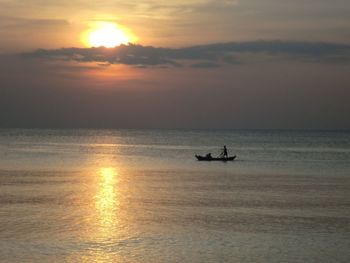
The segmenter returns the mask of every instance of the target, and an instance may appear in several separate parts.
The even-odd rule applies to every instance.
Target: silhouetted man
[[[221,154],[222,157],[226,157],[227,159],[228,155],[228,152],[226,146],[227,145],[224,145],[223,150]]]

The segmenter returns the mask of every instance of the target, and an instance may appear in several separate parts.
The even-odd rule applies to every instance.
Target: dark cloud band
[[[226,64],[238,64],[242,63],[238,56],[249,54],[265,54],[275,56],[281,56],[302,61],[307,61],[325,63],[346,63],[350,62],[350,45],[333,43],[320,43],[304,42],[282,41],[252,41],[250,42],[242,42],[220,43],[179,48],[168,48],[137,45],[132,44],[119,46],[114,48],[106,48],[102,47],[94,48],[66,48],[50,50],[42,49],[29,53],[21,54],[27,58],[35,58],[52,59],[71,60],[79,62],[93,62],[142,66],[150,66],[165,65],[180,66],[187,62],[194,67],[209,68],[216,67]]]

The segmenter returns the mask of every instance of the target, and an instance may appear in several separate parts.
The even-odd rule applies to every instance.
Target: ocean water
[[[0,132],[0,262],[270,262],[350,262],[350,132],[296,131],[139,130],[44,130],[4,129]],[[227,145],[230,155],[237,155],[235,162],[197,162],[193,155],[211,152],[213,156],[218,155],[223,145]]]

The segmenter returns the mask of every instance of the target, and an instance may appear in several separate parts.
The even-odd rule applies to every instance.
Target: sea
[[[70,129],[0,129],[0,262],[214,262],[259,262],[263,263],[300,262],[350,262],[350,132],[342,131],[235,130],[214,130]],[[229,154],[238,156],[234,162],[200,162],[195,159],[195,154],[218,156],[224,144],[228,147]]]

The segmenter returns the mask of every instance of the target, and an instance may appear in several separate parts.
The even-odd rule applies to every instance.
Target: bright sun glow
[[[84,33],[83,41],[87,46],[94,47],[99,47],[103,46],[109,48],[115,47],[122,44],[126,44],[134,41],[134,37],[129,33],[127,29],[123,28],[118,25],[114,23],[108,22],[95,22],[91,27],[91,29]]]

